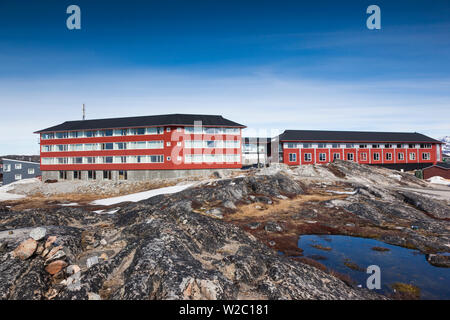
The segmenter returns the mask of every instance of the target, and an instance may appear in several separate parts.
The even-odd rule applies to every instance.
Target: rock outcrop
[[[220,209],[224,214],[231,214],[239,205],[257,202],[269,203],[278,199],[292,197],[302,194],[304,190],[299,184],[281,174],[270,176],[261,176],[219,180],[172,195],[162,195],[137,203],[125,205],[115,215],[101,215],[79,208],[63,208],[56,210],[36,210],[24,212],[13,212],[4,207],[0,213],[0,238],[3,248],[0,254],[0,299],[239,299],[378,299],[383,297],[364,289],[352,288],[340,280],[318,269],[280,255],[235,225],[225,222],[215,215],[206,213],[212,208]],[[45,228],[45,236],[31,245],[30,232],[36,227]],[[27,248],[21,260],[14,253],[18,247]]]

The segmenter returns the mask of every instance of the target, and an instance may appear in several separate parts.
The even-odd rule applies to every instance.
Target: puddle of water
[[[390,285],[396,282],[406,283],[415,285],[421,289],[421,299],[450,299],[450,268],[441,268],[430,265],[426,260],[425,256],[417,251],[387,244],[378,240],[336,235],[301,235],[298,241],[298,247],[304,250],[303,255],[307,257],[321,256],[326,258],[318,261],[326,266],[343,274],[347,274],[360,285],[366,288],[366,280],[371,275],[364,272],[369,265],[378,265],[381,270],[381,293],[386,294],[392,292]],[[364,271],[359,271],[353,270],[344,265],[344,261],[350,261],[355,263],[364,269]],[[381,247],[389,249],[389,251],[381,252],[372,250],[373,247]],[[330,251],[317,249],[321,247],[331,247]]]

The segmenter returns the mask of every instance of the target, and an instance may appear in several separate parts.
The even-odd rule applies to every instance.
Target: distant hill
[[[450,155],[450,136],[444,136],[444,137],[437,139],[440,141],[445,143],[446,144],[442,146],[442,150],[444,154],[449,155]]]
[[[27,161],[40,163],[40,156],[38,155],[6,155],[4,156],[0,156],[0,163],[3,163],[3,158],[15,160]]]

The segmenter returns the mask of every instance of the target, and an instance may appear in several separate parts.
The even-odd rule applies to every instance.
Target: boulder
[[[38,228],[34,228],[30,233],[30,237],[37,241],[41,240],[46,236],[46,232],[47,232],[46,228],[40,227],[36,227]]]
[[[66,262],[62,260],[57,260],[50,263],[50,264],[45,267],[46,272],[47,272],[52,275],[55,275],[67,266],[67,262]]]
[[[37,248],[37,241],[31,238],[29,238],[21,243],[18,247],[14,250],[13,255],[18,258],[22,260],[25,260],[32,256],[35,252]]]

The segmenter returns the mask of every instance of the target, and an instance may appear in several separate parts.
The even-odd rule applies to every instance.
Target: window
[[[57,164],[68,164],[68,158],[57,158]]]
[[[113,130],[105,130],[104,132],[104,136],[113,136]]]
[[[171,128],[169,127],[167,127],[166,130],[166,132],[171,132]]]
[[[20,164],[15,164],[14,168],[17,170],[23,169],[22,168],[22,164],[18,163]]]
[[[422,160],[430,160],[430,153],[422,153]]]
[[[373,156],[373,160],[375,161],[379,161],[380,159],[380,155],[377,151],[377,153],[374,153]]]
[[[119,176],[119,180],[127,180],[127,172],[128,171],[120,170],[118,174]]]
[[[380,148],[380,145],[378,144],[372,144],[372,148]]]
[[[432,147],[431,144],[420,144],[420,148],[424,149],[422,148],[428,148],[428,149]]]
[[[319,143],[318,146],[318,148],[326,148],[327,146],[327,144],[323,143]]]
[[[364,149],[368,148],[367,147],[367,144],[361,144],[360,143],[359,148]]]
[[[76,157],[74,158],[73,159],[73,164],[82,164],[83,162],[83,158],[81,157]]]
[[[293,149],[294,148],[298,148],[299,146],[300,145],[296,143],[292,143],[291,142],[283,144],[285,145],[285,148]]]
[[[43,153],[44,152],[51,152],[52,150],[52,146],[50,145],[42,145],[41,149]]]
[[[162,163],[164,158],[164,156],[160,155],[153,155],[149,156],[149,159],[150,163]],[[169,158],[168,160],[170,161],[170,157],[167,158]]]
[[[61,179],[66,180],[67,178],[67,171],[59,171],[59,179]]]
[[[295,162],[297,161],[296,159],[296,155],[297,157],[296,153],[289,153],[289,161],[291,162]]]
[[[206,148],[214,148],[215,146],[215,141],[209,140],[211,141],[206,141]]]
[[[85,157],[85,163],[89,164],[93,164],[96,163],[96,158],[94,157]]]
[[[103,157],[103,163],[113,163],[113,157]]]
[[[391,161],[392,159],[392,153],[387,153],[386,152],[385,157],[387,161]]]
[[[161,141],[148,141],[148,148],[151,149],[162,149],[164,147],[164,143],[161,139]]]
[[[333,156],[333,160],[340,159],[340,154],[338,153],[334,153]]]
[[[103,173],[103,180],[110,180],[112,179],[112,175],[111,171],[104,170]]]
[[[43,135],[41,136],[43,140],[52,139],[54,139],[55,138],[54,133],[43,133],[45,134],[41,134]]]
[[[73,171],[73,179],[76,180],[81,180],[81,171]]]
[[[69,137],[69,136],[68,132],[57,132],[56,134],[56,138],[61,139],[65,139]]]
[[[333,145],[332,143],[332,148],[339,148],[339,144],[334,143]]]
[[[361,154],[360,152],[361,161],[367,161],[367,153],[363,152]]]
[[[178,132],[182,132],[182,128],[180,127],[179,127],[175,130]]]
[[[320,153],[319,156],[319,161],[326,161],[326,153]]]
[[[115,143],[116,149],[120,150],[124,150],[127,149],[127,144],[123,142],[119,142],[121,143]]]
[[[28,168],[28,173],[29,175],[33,175],[35,173],[35,169],[33,168]]]
[[[103,143],[102,146],[102,150],[113,150],[114,148],[114,144],[112,143]]]
[[[354,144],[346,144],[346,148],[354,148]]]
[[[354,154],[352,153],[347,153],[347,160],[349,161],[353,161],[354,159]]]
[[[304,156],[304,161],[307,162],[311,162],[312,160],[312,154],[310,153],[305,153]]]
[[[404,153],[398,153],[398,159],[399,161],[403,161],[404,159]]]
[[[95,135],[95,131],[86,131],[85,134],[87,138],[94,137]]]
[[[409,159],[412,160],[416,160],[416,154],[413,152],[412,151],[409,155]]]
[[[3,168],[3,172],[10,172],[11,170],[11,165],[9,164],[5,164]]]
[[[387,148],[392,148],[392,144],[385,144],[384,147]]]
[[[398,148],[402,148],[403,147],[402,144],[397,144],[396,147]]]
[[[414,148],[417,146],[414,144],[410,144],[409,143],[408,148]]]
[[[22,175],[20,174],[15,174],[15,180],[21,180],[22,179]]]
[[[312,148],[312,145],[309,143],[304,143],[303,146],[303,148]]]
[[[95,180],[96,178],[96,171],[90,170],[88,172],[88,179],[91,180]]]

